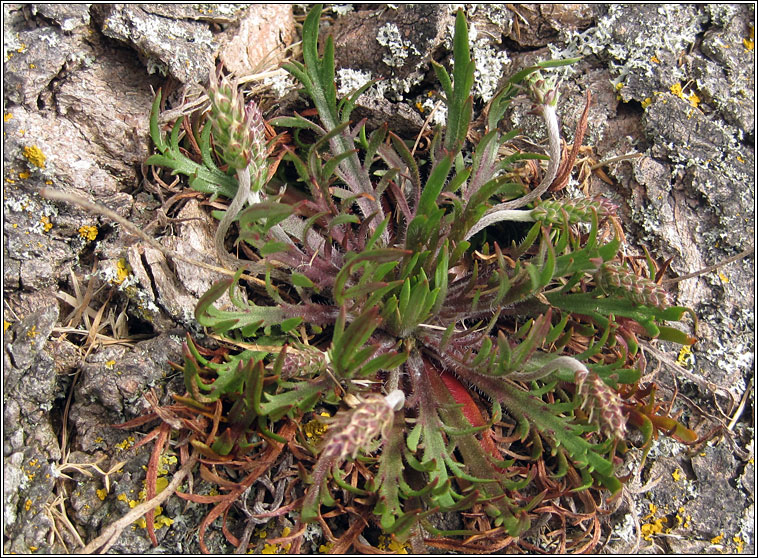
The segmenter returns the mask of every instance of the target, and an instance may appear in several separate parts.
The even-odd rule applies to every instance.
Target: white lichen
[[[475,72],[473,93],[475,97],[479,98],[486,103],[497,93],[500,79],[505,73],[505,69],[510,63],[510,59],[504,50],[496,50],[484,37],[474,42],[471,49],[472,57],[475,62]]]
[[[617,5],[611,4],[605,16],[601,17],[596,25],[582,32],[571,30],[559,30],[561,42],[565,42],[565,47],[559,48],[552,44],[548,45],[552,59],[558,59],[594,55],[610,56],[610,67],[615,76],[612,82],[614,86],[623,82],[628,75],[632,73],[651,78],[659,69],[651,62],[651,58],[666,52],[677,55],[694,43],[701,29],[700,24],[705,22],[706,17],[701,15],[694,21],[682,11],[690,9],[680,5],[661,5],[658,9],[658,17],[649,19],[647,32],[634,35],[625,42],[621,42],[614,38],[613,31],[620,23],[620,19],[632,9],[629,5]],[[670,69],[671,73],[669,77],[673,81],[684,79],[683,69],[676,67]],[[570,66],[561,71],[572,72]]]
[[[353,11],[353,4],[335,4],[328,7],[329,10],[334,13],[338,16],[343,16]]]
[[[263,84],[269,86],[272,92],[278,97],[282,97],[296,87],[296,83],[293,77],[289,73],[284,72],[271,76],[263,77]]]
[[[630,512],[626,514],[621,522],[616,524],[613,529],[612,535],[628,543],[634,541],[636,537],[636,524],[634,518],[636,514]]]
[[[362,87],[372,79],[372,75],[370,71],[355,70],[348,68],[341,68],[336,72],[337,76],[337,92],[338,96],[347,96]]]
[[[424,118],[428,117],[429,113],[434,110],[434,115],[433,113],[431,123],[433,126],[440,125],[445,125],[447,118],[447,107],[444,102],[440,103],[439,100],[433,97],[427,97],[420,101],[419,102]],[[437,107],[435,111],[435,106]]]
[[[393,22],[388,22],[378,29],[376,38],[377,42],[388,49],[389,53],[384,55],[382,59],[385,64],[391,67],[399,67],[403,66],[407,57],[411,54],[420,55],[420,53],[413,43],[402,39],[399,28]]]

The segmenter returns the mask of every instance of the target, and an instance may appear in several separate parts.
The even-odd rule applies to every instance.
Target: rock
[[[262,64],[276,65],[281,58],[284,48],[289,45],[295,27],[290,5],[251,6],[244,4],[216,5],[212,7],[183,5],[146,5],[111,5],[96,8],[102,32],[107,36],[133,46],[139,53],[151,74],[157,71],[170,75],[183,83],[201,83],[206,82],[209,70],[218,54],[226,67],[238,75],[248,74],[260,69]]]
[[[728,541],[739,529],[733,515],[729,510],[738,509],[743,500],[743,496],[740,490],[734,488],[735,458],[728,444],[721,443],[717,445],[704,448],[705,455],[698,454],[692,457],[692,468],[698,480],[700,505],[692,509],[692,515],[693,527],[704,533],[710,534],[714,537],[722,533],[726,535]]]
[[[545,46],[551,41],[557,38],[560,30],[572,32],[585,29],[591,25],[595,15],[590,5],[584,4],[523,4],[508,7],[515,13],[511,31],[506,35],[520,47],[526,49]]]
[[[337,20],[328,32],[334,35],[335,51],[335,64],[337,68],[358,69],[371,72],[373,78],[393,79],[395,86],[404,83],[402,87],[391,86],[394,91],[406,91],[423,77],[420,68],[428,63],[432,50],[438,46],[451,18],[444,6],[420,5],[400,5],[395,8],[382,8],[378,10],[352,12]]]
[[[58,316],[58,309],[56,304],[51,304],[29,315],[13,326],[8,337],[12,340],[4,348],[9,354],[11,367],[22,372],[28,370],[40,355],[48,356],[42,353],[42,349],[51,333]],[[11,392],[16,386],[16,382],[6,375],[5,378],[4,387]],[[37,386],[42,388],[45,382]],[[7,375],[11,371],[6,370]],[[44,395],[40,402],[44,401]]]
[[[219,40],[221,45],[219,55],[220,60],[230,72],[240,77],[278,66],[284,57],[284,51],[293,40],[295,33],[295,24],[291,4],[257,4],[250,5],[248,10],[237,20],[236,25],[225,31]]]
[[[755,5],[723,5],[725,10],[721,17],[712,15],[721,26],[705,32],[700,48],[707,58],[693,65],[693,72],[696,76],[698,88],[709,102],[715,106],[727,121],[748,135],[754,135],[755,127],[755,84],[753,34],[752,27],[755,15]],[[710,64],[713,60],[717,65]],[[716,8],[709,8],[712,12]]]
[[[214,54],[218,45],[207,24],[193,19],[179,19],[151,13],[149,9],[141,5],[98,5],[97,10],[97,19],[101,32],[106,36],[120,41],[135,48],[151,74],[159,71],[164,75],[169,74],[181,82],[200,83],[207,79],[208,69],[212,64]]]
[[[90,4],[32,4],[30,7],[32,15],[39,15],[46,19],[50,20],[64,31],[69,32],[81,26],[88,26],[90,22]]]
[[[99,148],[96,153],[97,165],[108,170],[125,184],[133,183],[137,178],[136,169],[148,156],[149,137],[147,131],[154,90],[159,86],[156,79],[145,79],[138,63],[123,50],[117,49],[107,52],[105,47],[96,54],[102,63],[82,66],[71,71],[65,80],[60,82],[55,90],[55,101],[57,113],[75,124],[87,141]]]
[[[57,377],[53,360],[44,348],[58,318],[58,305],[38,298],[38,309],[17,322],[8,330],[3,349],[4,424],[5,432],[10,434],[4,441],[4,534],[13,541],[9,548],[14,552],[27,553],[42,545],[52,525],[44,507],[52,491],[55,480],[51,465],[62,456],[50,420],[54,400],[64,395],[58,389]]]
[[[183,221],[175,236],[165,237],[165,245],[186,257],[212,265],[218,265],[213,241],[217,221],[201,208],[197,200],[189,200],[176,217]],[[217,281],[226,277],[221,274],[180,261],[176,261],[173,266],[178,281],[194,298],[189,309],[194,310],[197,300]],[[228,296],[224,295],[217,303],[217,307],[224,308],[230,303]],[[241,293],[243,301],[248,297]]]
[[[77,425],[77,407],[95,402],[111,413],[111,423],[123,417],[128,420],[150,408],[142,397],[149,388],[156,388],[159,393],[158,382],[167,376],[171,369],[167,361],[182,362],[181,350],[182,338],[165,333],[159,336],[139,343],[132,349],[116,346],[110,346],[91,356],[81,367],[81,375],[75,391],[75,402],[71,411],[71,420]]]
[[[15,29],[12,27],[4,29],[5,44],[4,81],[4,96],[8,101],[25,105],[31,108],[36,108],[39,97],[63,68],[69,56],[73,56],[78,50],[80,39],[66,33],[57,27],[45,26],[34,29],[20,27]]]

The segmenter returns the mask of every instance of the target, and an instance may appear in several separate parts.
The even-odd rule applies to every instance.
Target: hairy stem
[[[224,240],[229,228],[247,201],[251,204],[261,202],[260,194],[256,187],[251,189],[250,165],[244,169],[237,170],[238,188],[234,198],[228,208],[218,227],[214,237],[214,245],[217,257],[224,266],[234,269],[242,265],[255,263],[248,260],[235,258],[228,253],[224,246]],[[269,231],[276,240],[293,245],[292,241],[281,226],[277,224]],[[256,183],[258,178],[256,175]]]
[[[232,223],[248,199],[250,192],[251,185],[249,164],[246,168],[237,170],[237,174],[238,188],[234,198],[225,213],[217,228],[214,239],[214,245],[217,257],[222,265],[233,268],[237,265],[236,258],[232,258],[226,251],[224,244],[224,240],[227,232]]]
[[[548,154],[550,158],[547,170],[540,184],[533,190],[520,198],[499,204],[490,209],[468,232],[463,240],[468,240],[474,235],[488,226],[501,221],[516,220],[524,220],[519,212],[515,214],[512,210],[522,207],[538,198],[549,188],[556,176],[561,158],[560,134],[557,115],[555,107],[546,103],[540,106],[542,115],[548,130]],[[513,220],[514,216],[519,218]]]

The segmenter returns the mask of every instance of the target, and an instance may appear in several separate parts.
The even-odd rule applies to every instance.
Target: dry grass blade
[[[664,279],[660,282],[665,283],[674,283],[699,276],[716,270],[723,266],[746,257],[754,253],[754,246],[741,252],[718,263],[688,274],[679,277]]]
[[[725,388],[708,381],[702,377],[689,371],[681,366],[670,357],[658,349],[654,347],[648,342],[642,341],[641,346],[665,366],[669,368],[677,374],[696,384],[701,389],[706,392],[719,393],[730,400],[730,410],[734,407],[735,403],[734,396]]]
[[[105,216],[118,223],[127,230],[141,239],[168,258],[182,261],[191,265],[233,277],[235,276],[235,272],[186,257],[173,250],[167,248],[145,233],[132,223],[115,212],[99,204],[91,202],[77,195],[48,188],[40,189],[40,195],[44,198],[56,201],[60,201],[74,204],[92,213]],[[240,277],[258,285],[265,286],[265,281],[252,276],[247,272]]]
[[[587,89],[585,107],[577,125],[575,132],[574,140],[571,151],[562,161],[555,178],[548,189],[549,192],[555,192],[564,189],[567,185],[581,146],[587,127],[587,123],[591,99],[591,93]]]
[[[70,552],[62,532],[58,528],[59,523],[72,535],[78,545],[82,548],[85,544],[80,535],[67,516],[65,505],[65,497],[58,493],[54,500],[44,505],[44,512],[50,521],[52,528],[51,536],[57,537],[66,552]],[[50,543],[51,545],[53,541],[52,537]]]
[[[113,293],[111,290],[108,295],[106,300],[99,309],[89,328],[89,332],[85,342],[85,346],[87,349],[83,357],[84,360],[95,347],[95,341],[98,334],[98,329],[105,310],[108,306]]]
[[[96,276],[95,274],[98,262],[95,259],[91,272],[91,276],[84,294],[81,294],[80,285],[78,279],[75,274],[71,271],[72,284],[76,296],[75,300],[76,304],[72,304],[74,310],[66,319],[69,327],[77,327],[85,314],[85,311],[92,312],[89,308],[89,304],[93,295]]]

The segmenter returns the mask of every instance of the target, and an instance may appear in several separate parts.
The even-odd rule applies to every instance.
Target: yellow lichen
[[[724,537],[724,534],[722,533],[713,538],[709,541],[713,544],[720,544],[722,541]]]
[[[40,223],[42,223],[43,228],[44,232],[49,232],[49,231],[53,226],[53,225],[50,221],[49,217],[45,216],[44,216],[40,218]]]
[[[752,51],[754,48],[754,27],[750,25],[748,38],[743,38],[742,43],[746,51]]]
[[[681,366],[685,368],[691,368],[693,364],[694,358],[691,349],[691,345],[683,345],[681,349],[677,358],[677,363]]]
[[[119,285],[128,278],[131,274],[131,269],[128,263],[125,258],[121,258],[117,261],[116,268],[116,278],[114,282]]]
[[[307,438],[312,438],[319,439],[325,434],[328,429],[328,425],[322,422],[317,419],[313,419],[303,426],[303,430]],[[330,417],[329,413],[323,412],[319,416]]]
[[[36,337],[38,335],[38,331],[36,329],[36,325],[32,325],[30,329],[26,332],[27,337],[32,338]]]
[[[174,520],[166,516],[161,514],[156,517],[154,521],[154,528],[159,529],[165,526],[170,526],[173,524]]]
[[[134,437],[133,436],[129,436],[129,437],[122,441],[122,442],[115,444],[115,447],[120,450],[125,450],[129,448],[134,445],[135,441]]]
[[[36,145],[30,146],[25,146],[23,150],[23,156],[33,165],[39,168],[45,168],[46,157],[43,153],[41,149]]]
[[[155,517],[153,523],[154,529],[161,529],[164,525],[167,526],[173,525],[174,520],[162,514],[162,506],[156,506],[155,510]],[[141,517],[134,522],[135,525],[142,528],[146,528],[146,521],[144,517]]]
[[[29,178],[30,174],[29,172],[23,171],[18,173],[18,175],[20,179],[25,179]]]
[[[735,547],[736,553],[743,553],[744,549],[745,541],[738,535],[734,535],[736,536],[732,537],[732,541],[735,543]]]
[[[284,554],[288,553],[292,545],[291,543],[282,544],[280,543],[265,543],[264,547],[261,551],[261,554]],[[292,530],[288,527],[283,528],[280,536],[285,537],[289,535]],[[265,534],[265,531],[260,532]]]
[[[651,105],[652,103],[652,98],[648,97],[649,98],[644,99],[641,104],[642,108],[644,109]]]
[[[97,227],[93,226],[84,225],[78,229],[79,235],[89,241],[94,241],[97,236],[98,232]]]
[[[680,506],[677,511],[676,518],[677,523],[676,527],[683,526],[681,527],[688,528],[690,525],[691,515],[685,515],[685,508]]]
[[[4,122],[6,122],[6,123],[11,119],[13,118],[13,114],[11,113],[5,113],[4,116]]]
[[[672,478],[673,478],[675,482],[679,482],[682,478],[682,475],[679,469],[677,467],[672,473]]]
[[[26,511],[29,511],[32,505],[32,501],[33,500],[27,499],[24,506]]]
[[[12,324],[13,323],[6,320],[4,320],[4,327],[3,325],[4,331],[7,331]]]
[[[107,495],[107,491],[104,489],[98,489],[97,488],[96,493],[98,497],[101,501],[105,499]]]
[[[377,545],[377,549],[389,551],[395,554],[408,554],[409,546],[406,544],[398,541],[394,537],[383,534],[379,536],[379,540]]]
[[[699,97],[696,93],[692,92],[687,95],[684,94],[682,85],[678,82],[669,87],[672,94],[684,100],[689,102],[691,106],[697,108],[701,101]]]
[[[667,522],[667,518],[663,517],[654,520],[641,526],[641,534],[643,538],[647,541],[652,540],[653,535],[663,533],[664,531],[664,526],[663,524]]]
[[[652,57],[651,55],[650,61],[657,64],[660,64],[660,61],[657,56],[653,55]]]
[[[169,482],[167,478],[162,476],[163,477],[158,477],[156,480],[156,494],[159,494],[161,492],[168,486]]]
[[[330,542],[325,543],[327,544],[323,544],[319,546],[318,552],[324,554],[330,554],[334,543]]]
[[[719,272],[718,276],[723,283],[729,283],[730,280],[729,279],[723,272]]]

